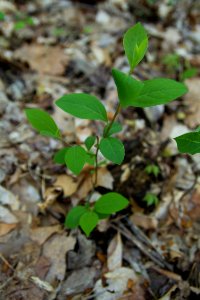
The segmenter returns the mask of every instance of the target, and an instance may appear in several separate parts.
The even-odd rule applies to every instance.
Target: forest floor
[[[198,72],[200,65],[200,27],[197,22],[200,15],[200,2],[191,0],[173,1],[129,0],[87,1],[48,0],[19,1],[0,1],[0,184],[0,300],[36,300],[95,299],[99,300],[200,299],[200,155],[191,156],[179,154],[173,138],[196,128],[200,122],[200,78]],[[80,229],[68,230],[63,226],[65,217],[70,208],[83,201],[92,188],[87,168],[76,178],[64,167],[55,164],[52,160],[53,154],[64,145],[60,142],[40,135],[32,129],[25,116],[24,108],[35,107],[48,111],[59,125],[67,142],[82,143],[86,137],[98,130],[97,123],[76,119],[64,113],[54,105],[55,100],[67,93],[80,92],[92,93],[101,99],[112,117],[117,104],[117,94],[111,74],[111,68],[116,67],[127,72],[129,66],[123,53],[122,38],[124,32],[138,21],[143,24],[149,35],[149,50],[144,60],[135,70],[135,78],[148,79],[155,77],[166,77],[184,81],[190,91],[184,97],[167,105],[144,109],[138,108],[124,109],[118,119],[123,125],[123,132],[117,135],[124,142],[126,153],[125,160],[121,166],[106,164],[99,169],[98,185],[93,198],[93,202],[101,194],[113,190],[121,193],[130,200],[129,208],[101,222],[87,239]],[[151,204],[152,197],[157,204]]]

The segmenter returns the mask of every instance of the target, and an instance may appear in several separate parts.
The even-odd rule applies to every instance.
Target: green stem
[[[100,137],[96,136],[97,140],[96,148],[95,159],[95,174],[94,187],[94,189],[97,183],[98,177],[98,159],[99,145],[99,138]]]
[[[113,124],[121,109],[121,107],[120,102],[118,105],[115,113],[112,120],[111,121],[108,127],[103,136],[105,139],[107,137],[110,130]]]

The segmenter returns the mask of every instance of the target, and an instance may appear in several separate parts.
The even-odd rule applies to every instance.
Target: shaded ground
[[[0,104],[0,268],[0,299],[60,300],[69,299],[95,299],[99,300],[126,299],[199,299],[199,270],[200,254],[199,250],[200,214],[200,155],[192,157],[178,154],[176,146],[172,138],[197,127],[200,119],[199,89],[200,43],[200,28],[197,22],[200,12],[199,1],[136,1],[120,0],[98,1],[37,1],[0,1]],[[52,163],[52,154],[62,146],[61,142],[39,136],[27,123],[24,113],[24,107],[39,107],[50,112],[61,129],[67,142],[83,142],[86,136],[101,129],[101,124],[70,118],[55,107],[54,101],[65,93],[82,91],[94,94],[101,99],[112,116],[115,110],[117,95],[111,73],[112,66],[125,71],[129,69],[122,49],[122,33],[137,21],[142,22],[150,36],[149,51],[144,61],[135,71],[136,78],[145,79],[160,76],[181,80],[185,70],[198,69],[186,83],[190,91],[185,97],[168,105],[147,109],[130,109],[122,111],[119,120],[125,127],[119,136],[125,144],[126,156],[122,166],[105,165],[99,170],[98,187],[92,201],[99,195],[114,189],[129,198],[131,205],[128,209],[106,221],[102,221],[88,240],[79,230],[67,231],[63,225],[65,216],[71,207],[84,200],[92,188],[87,167],[77,179],[73,177],[68,170]],[[149,193],[158,199],[158,205],[149,205],[143,199]],[[153,165],[157,174],[147,168]]]

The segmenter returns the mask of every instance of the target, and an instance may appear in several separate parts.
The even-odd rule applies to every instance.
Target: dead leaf
[[[61,234],[56,234],[53,236],[44,244],[43,249],[43,255],[47,257],[50,261],[51,262],[51,266],[49,271],[45,279],[47,281],[51,284],[55,280],[63,280],[65,276],[67,266],[66,263],[66,254],[69,250],[73,250],[76,242],[76,239],[70,236],[68,238],[65,234],[59,235]]]
[[[109,270],[112,271],[116,269],[121,267],[122,265],[122,253],[123,249],[121,237],[120,233],[116,233],[118,234],[112,239],[110,243],[107,251],[108,255],[107,264]]]
[[[75,181],[73,177],[65,174],[63,174],[58,176],[54,184],[54,186],[59,187],[61,187],[63,191],[65,197],[70,196],[76,192],[78,186],[78,182]]]
[[[38,227],[30,230],[30,238],[33,239],[31,240],[36,242],[40,245],[42,245],[52,234],[57,233],[62,230],[60,225],[56,225],[54,226],[50,226]]]
[[[14,56],[14,58],[20,60],[20,61],[29,63],[30,67],[34,70],[41,74],[57,75],[61,75],[64,73],[66,65],[67,65],[67,57],[64,52],[64,51],[61,47],[57,46],[51,47],[51,46],[35,44],[31,44],[29,45],[25,45],[15,51]]]
[[[17,224],[12,224],[0,223],[0,236],[2,236],[8,233],[15,228],[16,228]]]
[[[134,213],[130,218],[130,219],[135,225],[147,230],[152,229],[156,229],[158,225],[158,220],[154,217],[153,217],[138,213]]]
[[[184,102],[187,106],[187,116],[185,120],[185,122],[189,127],[194,129],[195,127],[199,125],[200,121],[200,103],[199,99],[200,87],[199,89],[200,83],[200,78],[191,78],[193,79],[189,79],[185,82],[189,90],[189,92],[185,95],[184,100]]]
[[[98,280],[95,285],[95,289],[96,299],[99,300],[116,300],[120,298],[124,293],[124,292],[128,290],[129,281],[131,280],[136,284],[138,280],[138,279],[135,273],[132,269],[124,267],[122,267],[117,269],[112,272],[106,273],[105,276],[107,285],[105,288],[102,284],[102,280]]]
[[[108,189],[113,189],[113,182],[114,180],[111,174],[107,169],[103,167],[98,170],[98,173],[97,186],[101,186]],[[91,178],[91,176],[87,176],[77,191],[76,196],[80,199],[82,199],[86,197],[92,189],[93,188],[92,181],[94,181],[95,175],[93,174]]]

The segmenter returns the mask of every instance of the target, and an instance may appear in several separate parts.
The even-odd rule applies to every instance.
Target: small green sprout
[[[148,165],[145,169],[146,173],[149,175],[153,174],[156,178],[160,172],[160,170],[158,166],[154,164],[152,164]]]
[[[158,197],[154,194],[149,192],[148,192],[143,199],[143,201],[145,201],[148,207],[149,206],[153,206],[151,205],[157,206],[159,201]]]

